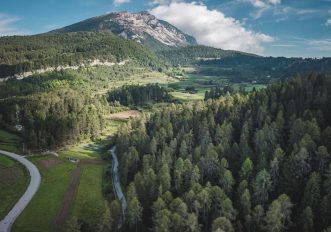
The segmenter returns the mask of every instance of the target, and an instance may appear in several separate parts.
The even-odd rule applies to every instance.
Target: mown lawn
[[[64,161],[64,162],[48,168],[42,167],[39,165],[39,161],[50,158],[50,156],[45,157],[34,157],[30,159],[37,165],[42,176],[42,179],[40,187],[37,193],[28,206],[19,217],[15,223],[13,227],[13,231],[52,231],[53,225],[53,221],[55,217],[62,202],[64,194],[68,186],[71,174],[76,165],[68,161]]]
[[[21,196],[25,191],[29,183],[30,179],[26,169],[18,162],[10,158],[0,154],[0,220],[2,220],[12,208]]]
[[[78,220],[83,221],[85,226],[88,231],[97,231],[101,216],[102,216],[105,210],[105,199],[102,193],[102,179],[103,165],[94,165],[88,164],[82,166],[82,173],[79,186],[74,205],[72,212],[72,217],[76,217]]]

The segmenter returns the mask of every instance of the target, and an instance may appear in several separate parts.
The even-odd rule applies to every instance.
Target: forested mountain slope
[[[119,37],[109,32],[77,32],[71,33],[46,34],[30,36],[20,36],[0,37],[0,78],[1,78],[24,72],[50,67],[80,65],[96,59],[111,62],[120,62],[127,59],[143,66],[148,66],[152,68],[157,68],[162,66],[162,62],[157,58],[155,54],[144,47],[134,42]]]
[[[283,83],[274,84],[266,89],[243,96],[238,94],[230,95],[214,100],[170,106],[153,115],[148,119],[133,122],[121,131],[116,139],[117,152],[120,159],[122,184],[127,187],[126,195],[128,203],[126,222],[128,232],[137,227],[139,232],[151,229],[155,231],[260,231],[322,231],[331,225],[331,120],[331,77],[312,75],[306,78],[296,78]]]
[[[158,55],[173,65],[190,65],[199,63],[200,61],[217,60],[227,57],[247,57],[249,58],[260,57],[254,54],[245,53],[237,51],[219,49],[205,46],[201,45],[195,46],[188,46],[176,49],[170,49],[158,51],[157,52]]]
[[[305,75],[315,72],[318,73],[331,73],[331,59],[329,58],[315,59],[305,58],[266,57],[253,54],[236,51],[218,49],[199,45],[200,46],[189,46],[177,49],[172,49],[157,51],[157,55],[171,64],[175,66],[196,66],[200,75],[210,75],[227,76],[234,79],[249,80],[259,79],[260,80],[274,78],[278,79],[283,78],[289,78],[298,74]],[[199,70],[199,67],[204,67],[203,71]]]

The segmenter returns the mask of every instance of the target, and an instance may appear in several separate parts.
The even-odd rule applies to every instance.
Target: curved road
[[[12,153],[0,150],[0,154],[2,154],[12,158],[23,164],[27,169],[29,172],[31,178],[30,183],[26,191],[12,209],[2,221],[0,221],[0,232],[8,232],[10,231],[12,226],[16,219],[21,213],[25,208],[31,200],[37,191],[39,187],[41,181],[41,177],[39,172],[36,166],[31,162],[22,156]]]
[[[111,151],[113,162],[112,168],[113,170],[112,175],[114,190],[117,197],[120,201],[123,214],[124,215],[127,208],[127,203],[125,197],[121,188],[119,177],[118,170],[119,163],[115,152],[116,148],[116,146],[115,146],[109,151]]]

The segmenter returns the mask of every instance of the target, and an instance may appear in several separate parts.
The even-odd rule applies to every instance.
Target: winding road
[[[113,162],[112,169],[112,177],[114,189],[115,193],[117,197],[121,203],[121,206],[123,214],[124,215],[127,208],[127,202],[125,197],[121,188],[118,171],[119,162],[118,161],[115,150],[116,150],[116,146],[115,146],[109,151],[111,151]]]
[[[31,162],[22,156],[12,153],[0,150],[0,154],[10,157],[16,160],[25,166],[29,172],[31,178],[30,183],[27,189],[23,195],[7,215],[1,222],[0,220],[0,232],[7,232],[11,231],[11,228],[13,224],[17,218],[29,203],[38,190],[41,180],[41,176],[36,166]]]

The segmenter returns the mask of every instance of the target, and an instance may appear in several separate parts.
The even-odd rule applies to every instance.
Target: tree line
[[[108,102],[114,102],[116,101],[125,106],[141,106],[154,103],[161,102],[169,102],[173,100],[167,89],[156,84],[149,84],[145,86],[139,85],[130,85],[124,86],[120,88],[109,92],[108,95]]]

